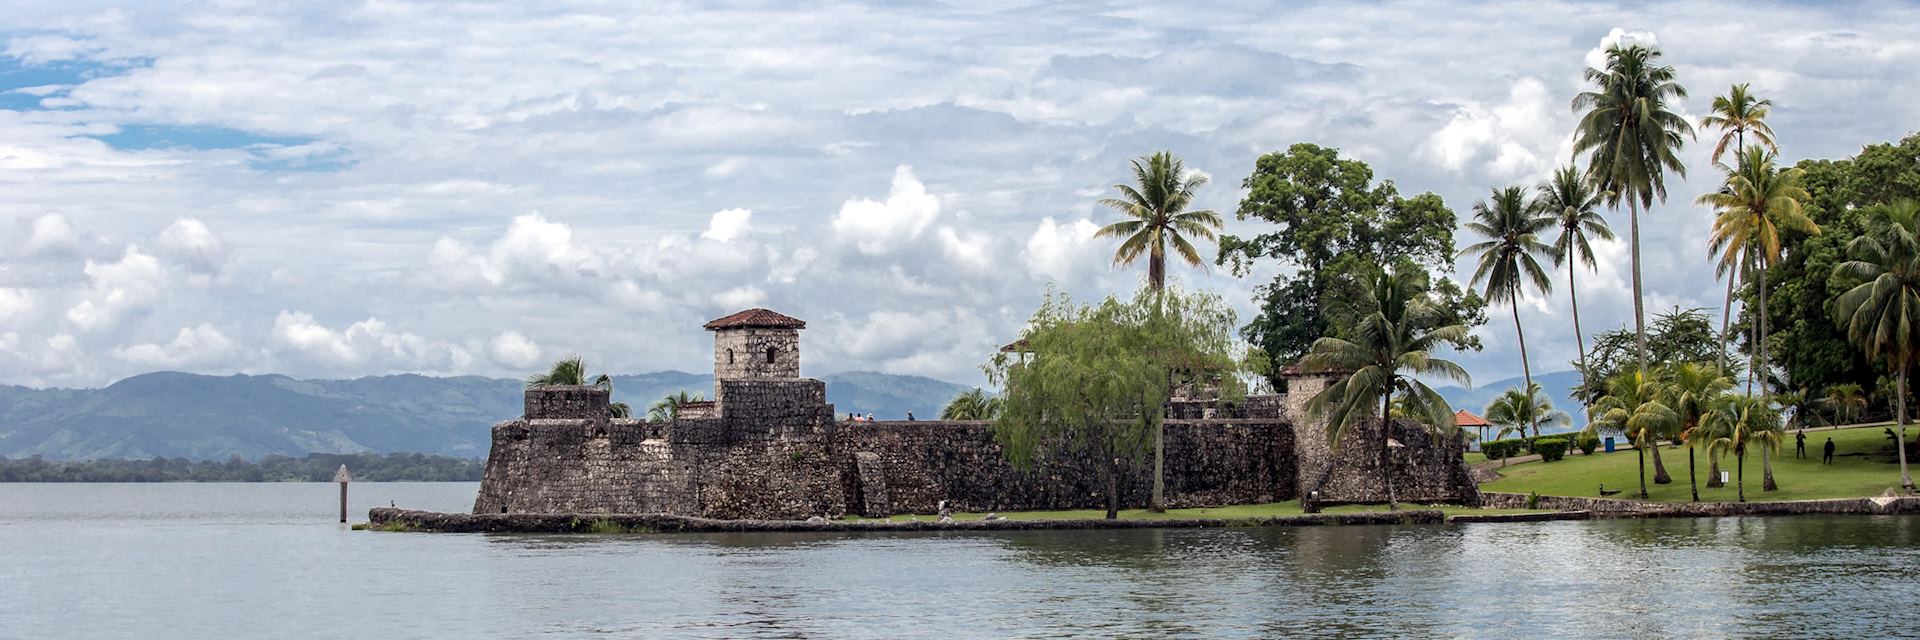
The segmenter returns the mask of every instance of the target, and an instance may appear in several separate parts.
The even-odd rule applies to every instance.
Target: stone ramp
[[[1237,519],[1176,519],[973,520],[946,522],[927,521],[911,522],[823,520],[723,520],[661,514],[474,514],[433,512],[393,508],[373,508],[369,513],[369,529],[387,530],[477,533],[589,533],[597,530],[638,533],[753,532],[882,532],[1062,530],[1354,525],[1439,524],[1446,519],[1440,510],[1427,510],[1342,514],[1324,514]]]

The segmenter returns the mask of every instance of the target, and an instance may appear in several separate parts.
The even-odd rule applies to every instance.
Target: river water
[[[551,536],[356,532],[338,524],[335,484],[0,484],[0,638],[563,637],[585,636],[734,638],[1387,636],[1394,637],[1885,637],[1908,634],[1920,599],[1920,517],[1891,517],[1658,520],[1282,529],[1082,531],[927,534],[688,534],[645,536]],[[478,487],[472,483],[359,483],[352,486],[355,521],[374,505],[465,511]]]

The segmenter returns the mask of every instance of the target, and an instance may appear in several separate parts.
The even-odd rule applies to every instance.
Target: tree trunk
[[[1735,451],[1737,460],[1736,465],[1736,476],[1738,496],[1738,502],[1745,502],[1744,493],[1744,444],[1740,444],[1735,446]]]
[[[1149,255],[1149,284],[1152,290],[1157,292],[1164,290],[1165,266],[1165,257],[1163,252],[1154,252]]]
[[[1756,317],[1750,321],[1748,336],[1749,366],[1746,385],[1746,395],[1753,396],[1755,380],[1759,372],[1759,322]],[[1756,261],[1749,256],[1749,270]]]
[[[1770,446],[1762,446],[1763,476],[1763,491],[1769,492],[1777,490],[1778,486],[1775,480],[1771,466],[1770,451]]]
[[[1706,485],[1709,488],[1720,488],[1724,487],[1724,482],[1720,479],[1721,471],[1718,465],[1718,456],[1713,454],[1711,447],[1709,450],[1709,479]]]
[[[1727,288],[1723,305],[1723,320],[1721,330],[1718,337],[1722,341],[1727,340],[1730,327],[1730,316],[1733,292],[1739,269],[1736,268],[1728,274]],[[1717,374],[1724,376],[1727,363],[1725,343],[1718,343],[1717,348]]]
[[[1693,502],[1699,502],[1699,496],[1697,479],[1695,473],[1695,449],[1692,443],[1688,443],[1688,448],[1689,478],[1690,482],[1691,498]]]
[[[1630,223],[1630,240],[1631,272],[1638,370],[1644,378],[1648,370],[1647,359],[1647,342],[1644,319],[1643,291],[1641,271],[1641,256],[1640,227],[1638,219],[1638,203],[1629,195]],[[1642,494],[1644,498],[1644,463],[1643,466]]]
[[[1764,255],[1759,260],[1758,294],[1759,298],[1759,342],[1757,346],[1760,382],[1760,390],[1763,395],[1768,393],[1768,373],[1771,367],[1769,358],[1768,339],[1769,325],[1768,316],[1767,261]]]
[[[1672,479],[1665,467],[1660,452],[1660,444],[1657,436],[1652,438],[1650,447],[1655,470],[1654,479],[1655,484],[1670,484]]]
[[[1151,511],[1158,513],[1165,512],[1164,492],[1165,488],[1164,475],[1164,449],[1165,445],[1164,432],[1165,420],[1160,420],[1156,426],[1155,431],[1152,492],[1150,504]]]
[[[1568,260],[1569,281],[1568,285],[1577,347],[1577,355],[1581,376],[1581,388],[1586,388],[1588,371],[1584,339],[1580,324],[1574,266],[1575,260],[1573,254],[1577,253],[1577,249],[1570,246]],[[1582,404],[1584,421],[1589,424],[1592,422],[1591,409],[1583,393],[1580,399]]]
[[[1390,408],[1391,394],[1383,394],[1381,418],[1381,425],[1382,437],[1380,445],[1380,469],[1386,490],[1389,510],[1397,510],[1397,501],[1392,480],[1391,455],[1391,450],[1389,446],[1392,434],[1392,425],[1390,415]]]
[[[1527,425],[1532,428],[1533,434],[1536,438],[1540,435],[1538,422],[1533,415],[1534,406],[1530,370],[1524,337],[1524,333],[1518,314],[1518,298],[1516,297],[1510,301],[1523,367],[1523,392],[1527,395],[1527,399],[1524,417]]]
[[[1910,364],[1902,362],[1900,366],[1900,371],[1897,377],[1897,399],[1896,410],[1897,436],[1896,449],[1899,459],[1902,486],[1909,491],[1913,490],[1915,486],[1909,471],[1906,453],[1905,427],[1907,420],[1906,409],[1907,371]]]
[[[1118,458],[1112,456],[1111,448],[1109,444],[1106,468],[1106,474],[1107,494],[1106,498],[1107,506],[1105,518],[1109,520],[1116,520],[1119,508],[1118,492],[1119,488],[1117,475]]]
[[[1636,444],[1636,449],[1639,467],[1640,495],[1640,499],[1649,499],[1646,481],[1645,446]]]

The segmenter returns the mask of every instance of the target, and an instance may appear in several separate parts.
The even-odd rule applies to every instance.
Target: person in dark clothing
[[[1806,457],[1806,445],[1805,447],[1806,437],[1804,431],[1796,432],[1796,458],[1803,459]]]
[[[1834,457],[1836,447],[1830,436],[1824,444],[1824,449],[1823,464],[1832,464]]]

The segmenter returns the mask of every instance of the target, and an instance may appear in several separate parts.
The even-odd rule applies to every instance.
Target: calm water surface
[[[336,523],[337,488],[326,484],[0,484],[0,637],[361,637],[365,638],[574,636],[823,638],[827,637],[1294,636],[1494,637],[1811,636],[1865,638],[1905,635],[1920,598],[1920,518],[1749,518],[1344,528],[856,535],[756,534],[573,537],[354,532]],[[354,484],[354,519],[376,504],[465,511],[478,485],[470,483]]]

